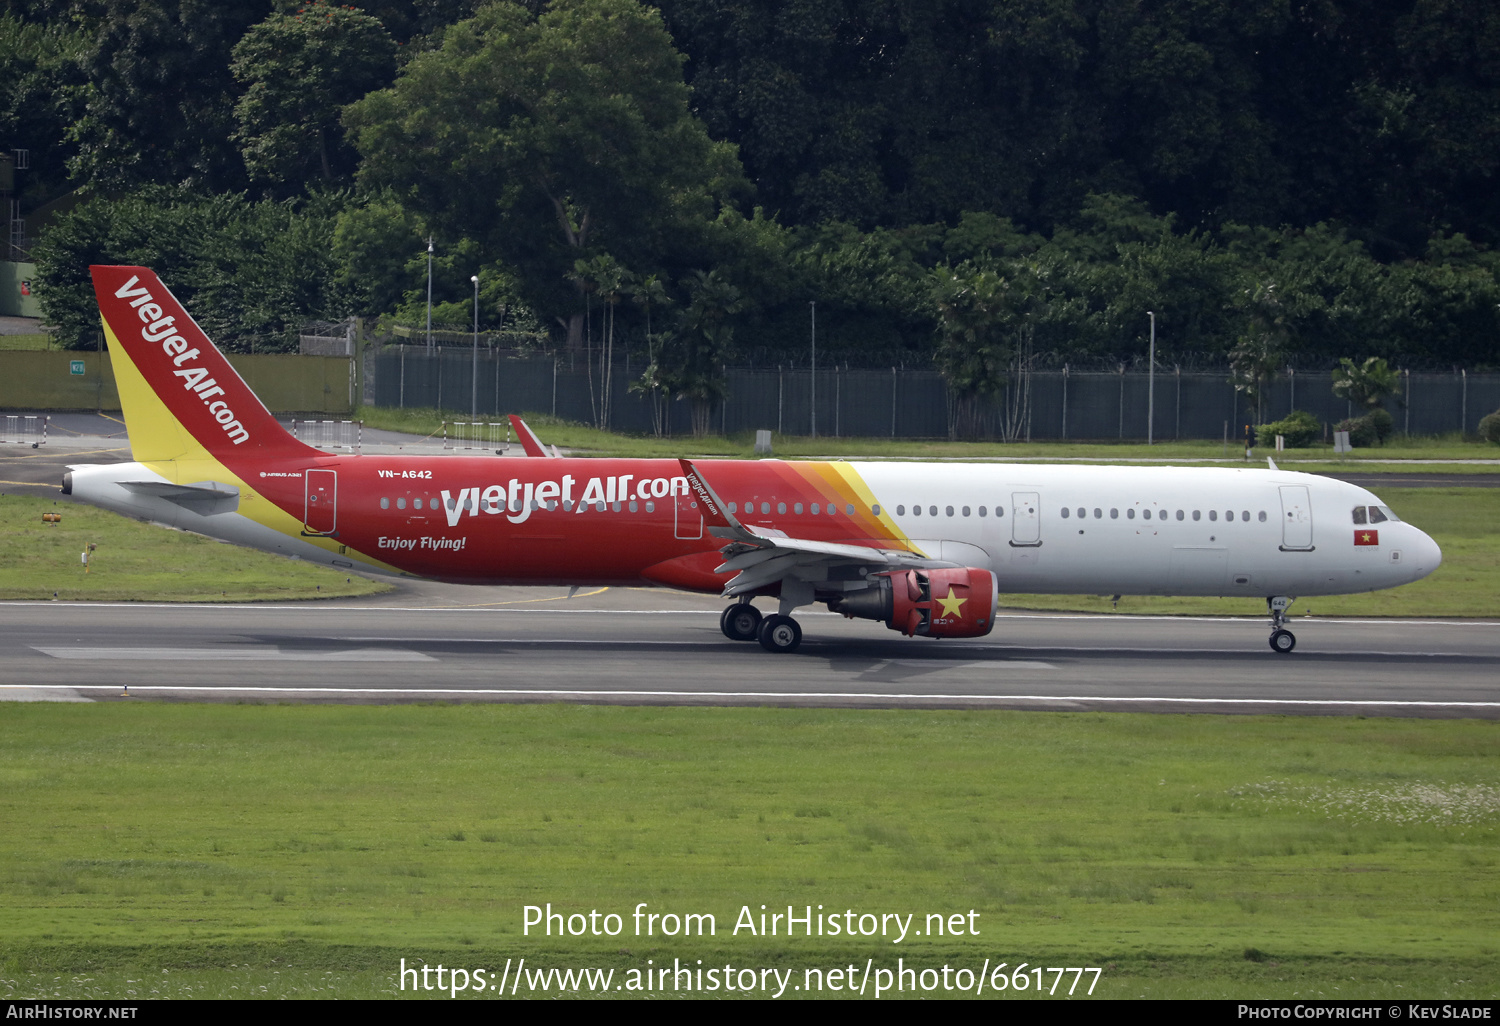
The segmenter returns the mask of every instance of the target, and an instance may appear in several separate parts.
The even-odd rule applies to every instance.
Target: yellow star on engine
[[[961,606],[967,599],[957,595],[951,585],[948,597],[938,599],[942,607],[942,618],[950,617],[961,618]]]

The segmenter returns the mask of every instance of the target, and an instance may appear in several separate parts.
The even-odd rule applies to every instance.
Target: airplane
[[[125,515],[352,572],[489,585],[650,585],[717,594],[731,600],[720,617],[724,636],[782,654],[798,650],[803,634],[793,612],[815,604],[919,638],[975,638],[992,631],[1001,592],[1265,597],[1270,618],[1270,648],[1285,655],[1297,645],[1285,615],[1295,596],[1343,594],[1388,588],[1426,577],[1442,562],[1438,544],[1363,488],[1317,475],[1262,469],[815,461],[572,458],[548,451],[524,423],[516,426],[529,458],[333,454],[298,441],[279,424],[152,270],[136,266],[93,266],[92,274],[135,462],[69,467],[62,491]],[[775,613],[764,614],[751,602],[759,596],[775,601]]]

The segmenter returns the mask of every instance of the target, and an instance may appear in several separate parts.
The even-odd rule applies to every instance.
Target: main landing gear
[[[1269,638],[1270,649],[1279,654],[1291,653],[1297,643],[1294,634],[1283,626],[1286,620],[1286,610],[1296,597],[1277,596],[1267,598],[1268,608],[1270,612],[1272,631]]]
[[[740,602],[727,607],[721,616],[721,630],[730,640],[741,641],[756,641],[762,622],[762,614],[756,607],[746,602]]]
[[[797,649],[802,639],[801,626],[790,616],[775,614],[763,617],[758,609],[747,602],[740,602],[727,607],[721,616],[721,629],[725,636],[734,641],[758,640],[763,648],[773,653],[790,653]]]

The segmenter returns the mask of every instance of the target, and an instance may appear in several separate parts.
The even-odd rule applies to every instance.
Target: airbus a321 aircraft
[[[491,585],[657,585],[730,597],[720,623],[726,636],[784,654],[798,649],[803,632],[791,613],[813,603],[914,636],[972,639],[992,630],[1000,591],[1113,595],[1262,596],[1268,601],[1273,651],[1291,653],[1296,639],[1283,623],[1292,598],[1384,589],[1425,577],[1441,563],[1440,547],[1362,488],[1322,477],[1276,470],[1072,466],[559,458],[524,433],[529,459],[330,454],[302,444],[281,427],[153,272],[139,266],[94,266],[92,272],[135,463],[71,467],[62,491],[122,514],[349,571]],[[776,603],[776,613],[764,616],[750,601],[763,595]]]

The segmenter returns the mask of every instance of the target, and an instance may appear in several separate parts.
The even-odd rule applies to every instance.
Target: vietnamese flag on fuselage
[[[1356,529],[1354,533],[1354,544],[1357,546],[1378,546],[1378,530],[1370,529]]]

